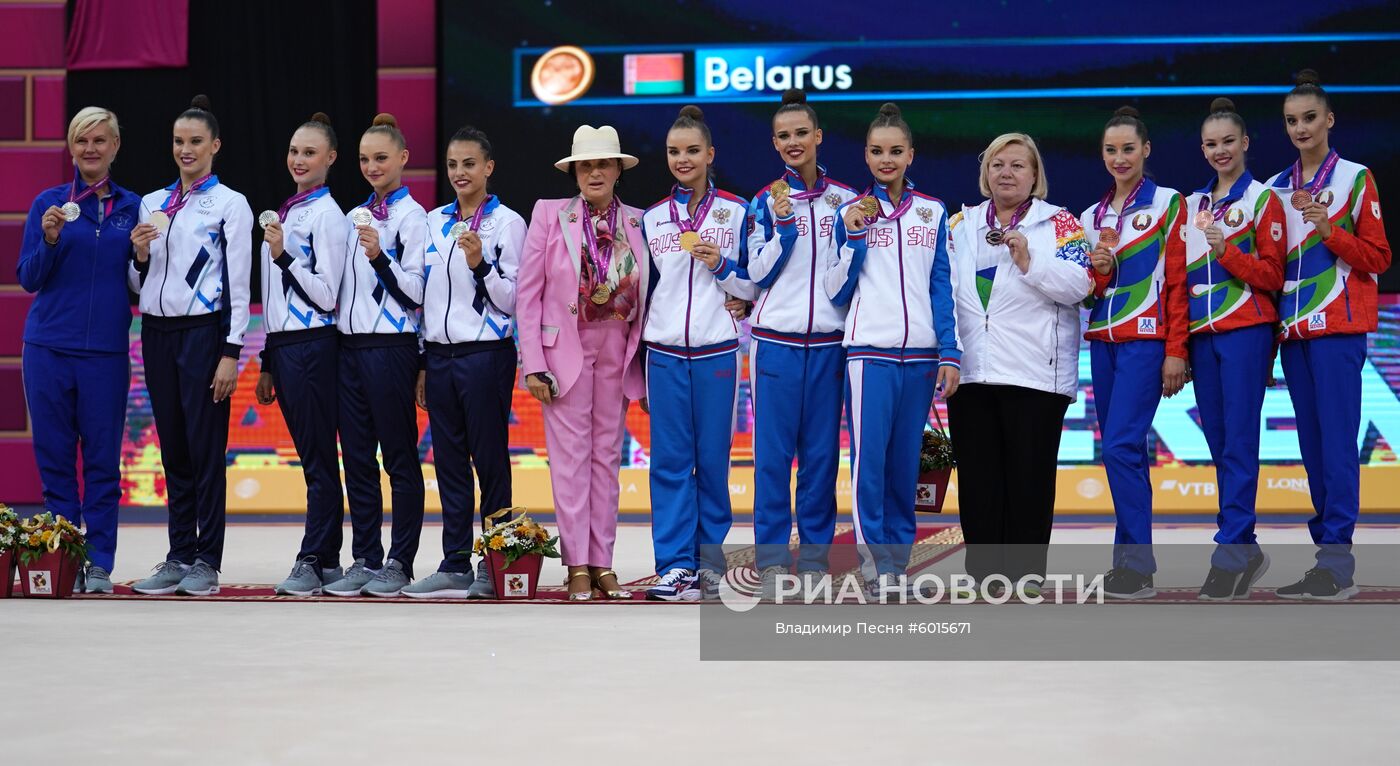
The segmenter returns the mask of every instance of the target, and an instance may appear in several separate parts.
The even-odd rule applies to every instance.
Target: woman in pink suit
[[[641,228],[642,210],[621,204],[614,191],[623,171],[637,165],[637,158],[621,152],[617,132],[610,126],[595,128],[584,125],[574,133],[572,153],[554,165],[573,176],[581,194],[568,199],[537,201],[521,256],[517,290],[517,325],[525,384],[532,395],[542,403],[556,515],[568,574],[569,600],[591,600],[595,588],[608,598],[631,598],[619,585],[611,568],[618,510],[618,474],[627,399],[645,401],[645,388],[638,350],[646,304],[650,258]]]

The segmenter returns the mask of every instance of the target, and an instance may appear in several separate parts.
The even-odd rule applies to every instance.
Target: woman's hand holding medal
[[[359,243],[363,251],[366,258],[372,261],[382,254],[380,239],[378,231],[374,226],[366,224],[356,226]]]
[[[458,246],[464,255],[469,268],[476,268],[482,261],[482,244],[479,234],[467,228],[457,239]]]
[[[713,242],[706,240],[700,240],[694,244],[690,250],[692,257],[698,261],[702,262],[706,267],[712,271],[716,270],[720,266],[721,256],[718,246]]]
[[[1017,229],[1004,232],[1002,243],[1009,248],[1013,262],[1023,274],[1028,271],[1030,264],[1030,258],[1028,248],[1028,242],[1025,235]]]
[[[1311,201],[1301,209],[1302,217],[1306,223],[1311,223],[1324,241],[1331,236],[1332,228],[1327,207],[1315,201]]]

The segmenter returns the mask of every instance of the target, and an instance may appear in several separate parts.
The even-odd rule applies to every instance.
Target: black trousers
[[[401,563],[411,579],[424,519],[425,490],[418,448],[418,429],[415,400],[415,390],[420,361],[415,335],[389,336],[393,345],[361,347],[359,343],[383,342],[384,336],[374,337],[343,335],[340,353],[340,438],[352,527],[352,549],[355,559],[364,558],[368,567],[377,569],[383,563],[384,553],[381,537],[384,510],[378,452],[382,456],[384,469],[390,477],[392,518],[389,557]]]
[[[217,314],[195,317],[168,318],[145,316],[142,322],[142,348],[146,385],[159,439],[169,507],[168,529],[170,549],[166,559],[192,565],[200,559],[218,571],[221,567],[225,533],[227,443],[231,402],[230,398],[215,404],[210,387],[224,347],[224,334]]]
[[[993,574],[1006,575],[1013,583],[1028,574],[1044,575],[1054,514],[1057,459],[1065,413],[1072,400],[1066,396],[1022,387],[971,383],[960,387],[948,405],[952,441],[957,465],[960,520],[967,546],[966,563],[967,573],[980,581]]]
[[[437,480],[443,507],[443,560],[440,572],[470,572],[474,505],[473,468],[481,486],[480,512],[484,529],[488,515],[513,505],[508,435],[513,388],[516,374],[516,350],[512,341],[429,345],[427,352],[426,391]],[[491,523],[505,522],[510,517],[504,516]]]
[[[307,487],[307,506],[304,535],[298,558],[315,557],[322,568],[338,567],[343,535],[342,529],[344,510],[337,445],[338,359],[338,339],[333,327],[269,335],[269,346],[264,350],[265,370],[270,368],[279,406],[298,454]]]

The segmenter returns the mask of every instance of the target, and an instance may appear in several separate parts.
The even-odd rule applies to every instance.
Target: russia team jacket
[[[1284,204],[1288,249],[1283,289],[1279,306],[1282,326],[1280,339],[1295,340],[1330,334],[1351,334],[1371,332],[1378,328],[1377,276],[1391,264],[1391,252],[1384,228],[1379,199],[1372,173],[1365,166],[1339,159],[1314,198],[1328,208],[1332,231],[1330,237],[1324,242],[1313,225],[1304,221],[1300,212]],[[1291,168],[1273,176],[1267,184],[1284,197],[1292,194]]]
[[[1107,276],[1095,275],[1095,299],[1092,303],[1086,339],[1113,342],[1137,340],[1166,340],[1166,355],[1187,359],[1188,313],[1185,280],[1185,239],[1186,211],[1182,196],[1174,190],[1157,186],[1151,179],[1145,179],[1137,194],[1124,201],[1120,241],[1115,253],[1115,269]],[[1098,241],[1098,230],[1093,221],[1096,206],[1091,206],[1079,217],[1092,251]],[[1110,208],[1100,225],[1114,227],[1120,215]]]
[[[426,257],[426,286],[423,308],[423,336],[426,342],[448,344],[481,341],[497,341],[510,338],[514,329],[513,319],[516,309],[517,283],[521,255],[527,231],[525,219],[490,194],[483,203],[482,219],[478,231],[482,244],[482,261],[475,270],[470,268],[455,239],[450,237],[450,229],[460,220],[457,200],[428,213],[428,241]]]
[[[1038,199],[1033,202],[1017,229],[1026,236],[1030,261],[1025,274],[1014,263],[1008,247],[986,243],[988,202],[965,208],[950,219],[953,287],[962,350],[961,382],[1020,386],[1076,398],[1079,390],[1080,305],[1095,288],[1088,257],[1089,247],[1079,221],[1069,211]]]
[[[1186,198],[1186,213],[1192,224],[1186,227],[1186,275],[1191,333],[1217,333],[1260,324],[1274,324],[1278,318],[1274,295],[1283,285],[1285,247],[1285,225],[1279,197],[1246,171],[1223,199],[1212,201],[1210,197],[1215,184],[1214,180]],[[1204,232],[1194,226],[1194,218],[1202,209],[1211,212],[1225,239],[1225,250],[1218,258],[1209,246]]]
[[[350,239],[347,265],[340,281],[337,325],[340,333],[357,335],[417,333],[419,312],[424,296],[424,257],[427,235],[427,217],[422,206],[410,196],[408,187],[402,187],[388,196],[388,217],[382,221],[372,218],[370,223],[378,231],[381,253],[374,260],[368,259],[360,245],[350,214],[346,214]],[[361,208],[375,201],[373,195]]]
[[[834,231],[839,254],[824,272],[825,291],[835,305],[850,307],[846,318],[844,340],[848,359],[867,358],[900,361],[926,361],[959,367],[961,354],[953,295],[948,240],[948,215],[943,202],[913,190],[908,182],[899,202],[912,203],[894,219],[888,218],[896,209],[883,187],[876,185],[874,193],[882,208],[880,218],[861,232],[848,232],[841,216],[846,205],[837,211]]]
[[[825,169],[820,167],[814,196],[802,201],[794,197],[807,192],[799,174],[786,166],[783,178],[791,187],[793,215],[786,220],[775,220],[769,188],[761,189],[749,207],[748,264],[745,276],[761,290],[751,322],[753,336],[768,341],[797,345],[836,345],[841,343],[846,312],[828,299],[822,286],[823,274],[827,266],[836,260],[835,224],[839,208],[857,196],[855,189],[827,177]]]
[[[291,208],[283,225],[283,253],[273,254],[265,241],[261,249],[262,289],[265,328],[269,334],[292,332],[335,326],[338,294],[353,231],[346,217],[329,193],[329,187],[321,187],[317,192]]]
[[[191,190],[185,206],[169,216],[168,229],[150,244],[150,258],[144,265],[133,260],[129,278],[132,289],[139,293],[139,307],[143,315],[162,317],[188,317],[227,311],[224,357],[238,358],[248,324],[252,252],[251,237],[254,217],[245,196],[220,183],[217,176],[212,176]],[[154,212],[166,208],[181,188],[178,181],[141,199],[140,223],[147,223]]]
[[[717,244],[722,258],[718,268],[712,271],[680,246],[681,221],[690,222],[687,208],[692,192],[683,187],[649,208],[643,215],[643,230],[648,242],[651,263],[650,300],[642,340],[650,344],[687,349],[707,347],[736,341],[739,334],[737,324],[723,305],[729,296],[750,300],[758,297],[758,289],[742,275],[747,264],[746,215],[748,207],[745,199],[717,189],[705,218],[696,224],[695,229],[702,239]],[[672,221],[672,204],[680,221]]]

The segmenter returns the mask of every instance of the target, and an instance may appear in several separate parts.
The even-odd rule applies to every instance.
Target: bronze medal
[[[989,229],[985,237],[986,242],[992,246],[998,246],[1002,244],[1005,237],[1004,232],[1000,229],[992,228],[994,229]]]
[[[1194,218],[1194,226],[1199,230],[1204,231],[1211,226],[1214,221],[1214,216],[1208,211],[1202,210],[1197,212]]]
[[[1117,229],[1105,227],[1099,230],[1099,242],[1107,247],[1112,248],[1116,246],[1120,240],[1120,235]]]
[[[1290,198],[1290,204],[1295,210],[1302,211],[1306,209],[1309,204],[1313,202],[1313,197],[1309,192],[1303,189],[1298,189],[1293,192]]]
[[[599,284],[594,290],[589,299],[595,304],[600,306],[606,304],[612,295],[612,290],[607,284]]]
[[[687,252],[693,252],[694,247],[701,242],[701,237],[697,232],[691,231],[687,231],[680,234],[679,242],[681,249]]]

